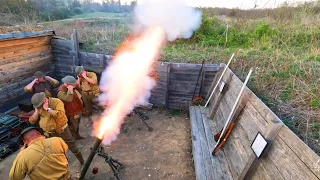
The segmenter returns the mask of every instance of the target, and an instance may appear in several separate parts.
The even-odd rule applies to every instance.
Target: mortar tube
[[[100,145],[102,141],[102,139],[97,138],[93,147],[91,150],[91,152],[88,157],[84,165],[80,175],[80,179],[78,180],[83,180],[89,167],[90,167],[90,165],[96,153],[96,152]]]

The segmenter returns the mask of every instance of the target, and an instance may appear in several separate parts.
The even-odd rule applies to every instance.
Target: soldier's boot
[[[91,116],[89,116],[87,125],[86,126],[87,128],[92,126],[93,124],[93,118],[92,120]]]
[[[80,149],[79,152],[74,154],[79,161],[81,165],[84,165],[84,161],[81,151],[80,153]]]

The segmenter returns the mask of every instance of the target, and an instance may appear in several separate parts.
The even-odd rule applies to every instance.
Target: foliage
[[[105,0],[101,3],[94,2],[91,0],[85,0],[81,1],[77,0],[21,0],[0,0],[0,14],[1,16],[0,23],[5,25],[9,25],[20,24],[23,22],[28,22],[32,20],[35,23],[39,21],[50,21],[70,18],[75,15],[80,14],[91,12],[97,12],[120,13],[126,13],[131,12],[134,6],[135,2],[133,2],[129,5],[125,3],[126,4],[121,4],[120,1],[109,0]]]

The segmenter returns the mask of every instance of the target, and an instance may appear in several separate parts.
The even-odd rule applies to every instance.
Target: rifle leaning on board
[[[222,129],[215,135],[214,134],[214,139],[216,142],[216,144],[212,152],[213,157],[217,151],[223,147],[230,135],[235,126],[236,120],[239,118],[234,118],[234,120],[232,120],[236,110],[238,109],[240,100],[245,88],[248,81],[252,73],[252,69],[251,68],[242,87],[234,105],[232,108],[228,118],[227,121]]]

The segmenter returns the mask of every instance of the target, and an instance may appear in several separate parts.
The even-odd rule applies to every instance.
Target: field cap
[[[45,93],[43,92],[39,93],[37,93],[32,96],[31,101],[34,107],[34,108],[38,108],[43,104],[45,97]]]
[[[75,73],[77,76],[84,70],[83,66],[77,66],[75,69]]]
[[[63,78],[62,77],[62,82],[66,84],[70,84],[73,85],[77,84],[77,80],[72,76],[67,76]]]

